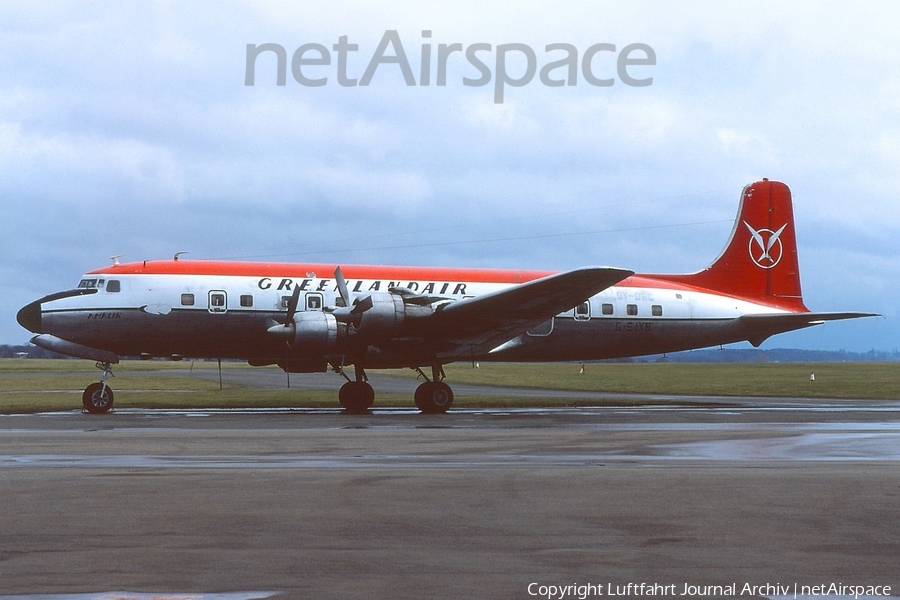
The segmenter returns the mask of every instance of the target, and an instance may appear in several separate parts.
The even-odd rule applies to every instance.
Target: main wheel
[[[445,383],[431,381],[420,384],[415,391],[415,401],[416,405],[423,413],[430,414],[440,414],[444,413],[452,406],[453,400],[453,393],[451,387]]]
[[[109,387],[104,385],[100,382],[91,383],[84,391],[83,396],[83,405],[84,409],[93,414],[100,414],[108,412],[113,407],[114,399],[114,395],[113,390]]]
[[[339,400],[341,405],[349,412],[358,413],[367,411],[374,403],[375,392],[371,385],[366,382],[360,381],[351,381],[344,384],[339,391]]]

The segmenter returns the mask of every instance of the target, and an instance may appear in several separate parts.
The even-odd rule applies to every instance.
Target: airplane
[[[334,371],[346,379],[337,396],[346,412],[365,412],[374,404],[375,394],[366,374],[367,369],[412,368],[426,380],[415,389],[414,403],[422,413],[445,413],[453,403],[453,390],[445,381],[444,364],[460,361],[587,361],[666,353],[745,341],[757,346],[772,335],[837,320],[878,315],[856,312],[811,312],[804,304],[801,291],[791,192],[784,183],[762,179],[743,188],[737,217],[727,247],[708,268],[689,274],[642,274],[616,267],[587,267],[559,273],[521,270],[244,262],[170,259],[114,264],[85,273],[76,288],[47,295],[21,308],[16,320],[35,335],[30,341],[38,347],[97,362],[103,377],[83,390],[83,411],[102,414],[112,409],[115,395],[106,381],[121,357],[242,359],[254,366],[277,365],[288,373]]]

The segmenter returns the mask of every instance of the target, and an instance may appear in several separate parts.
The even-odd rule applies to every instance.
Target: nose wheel
[[[107,384],[107,379],[113,375],[110,363],[97,363],[97,367],[103,371],[101,381],[93,383],[86,387],[83,393],[83,410],[92,414],[101,414],[109,412],[112,409],[114,401],[114,395],[113,391]]]

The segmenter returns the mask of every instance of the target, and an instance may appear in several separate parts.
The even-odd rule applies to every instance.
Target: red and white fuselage
[[[790,190],[782,183],[764,180],[745,187],[733,233],[723,253],[706,270],[686,275],[640,275],[624,269],[593,267],[561,273],[531,271],[344,265],[167,260],[112,265],[86,273],[76,289],[44,297],[19,311],[19,323],[35,333],[35,345],[105,363],[115,363],[120,356],[174,358],[191,357],[244,359],[255,365],[276,364],[291,372],[311,372],[354,365],[358,374],[353,393],[367,397],[359,403],[341,401],[350,409],[370,402],[363,368],[432,367],[435,381],[415,399],[420,408],[440,412],[450,404],[430,403],[426,395],[453,393],[441,382],[440,365],[455,361],[582,361],[662,353],[747,340],[756,345],[771,335],[831,320],[867,316],[861,313],[810,313],[802,301]]]

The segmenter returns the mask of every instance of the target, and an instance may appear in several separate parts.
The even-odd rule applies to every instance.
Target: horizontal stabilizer
[[[831,321],[880,316],[872,313],[848,312],[830,312],[822,313],[804,312],[800,313],[752,314],[743,316],[738,319],[745,329],[747,339],[753,346],[757,347],[770,336],[780,333],[801,329]]]

